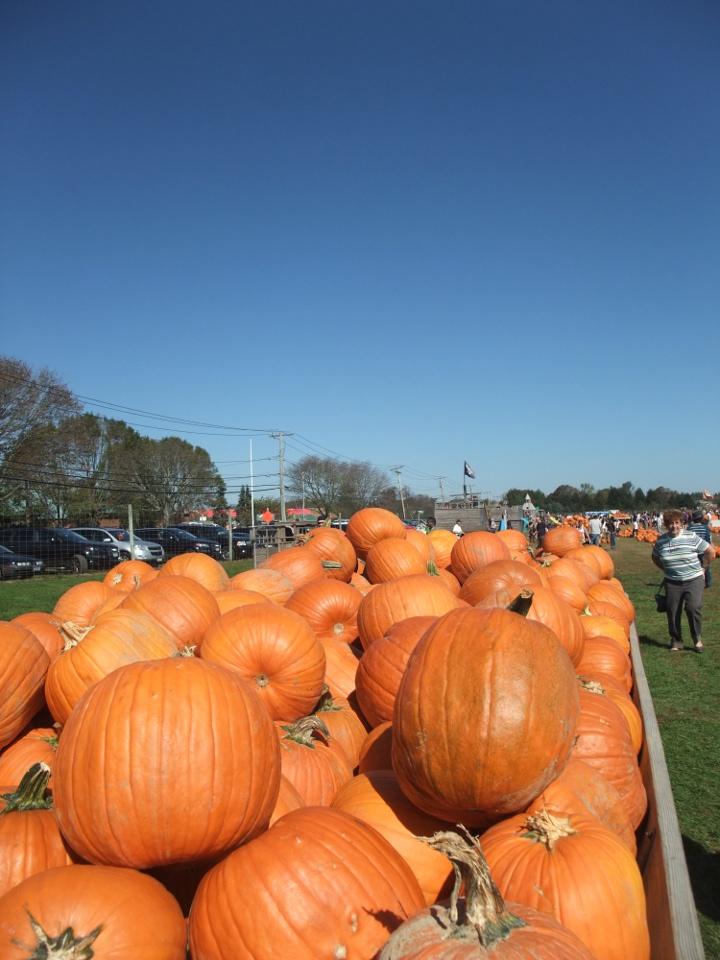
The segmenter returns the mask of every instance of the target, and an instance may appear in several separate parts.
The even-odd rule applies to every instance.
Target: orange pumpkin
[[[362,746],[359,757],[358,767],[359,773],[367,773],[374,770],[392,770],[391,752],[392,748],[392,721],[386,721],[374,728],[367,736]]]
[[[525,589],[532,590],[536,587],[542,586],[541,576],[526,563],[513,560],[498,560],[485,565],[468,576],[463,584],[459,595],[461,599],[473,606],[490,594],[506,588],[517,593]]]
[[[321,640],[326,659],[326,670],[325,681],[332,695],[348,698],[355,692],[356,683],[356,675],[359,659],[353,648],[341,640]]]
[[[109,570],[103,579],[103,583],[110,588],[118,590],[124,593],[128,593],[142,585],[158,577],[158,570],[144,561],[138,560],[127,560],[119,563]]]
[[[448,859],[418,837],[429,836],[446,826],[443,822],[422,812],[412,805],[402,792],[393,771],[383,770],[358,775],[339,789],[332,803],[332,807],[345,812],[370,825],[389,842],[408,865],[419,882],[426,904],[435,903],[449,892],[452,866]]]
[[[43,686],[49,663],[48,654],[38,639],[22,625],[0,621],[0,749],[11,743],[41,709],[43,702]]]
[[[398,579],[400,577],[429,572],[427,562],[413,545],[403,538],[392,537],[384,539],[375,544],[368,550],[364,575],[373,585]]]
[[[241,572],[232,577],[229,582],[228,588],[254,591],[279,604],[283,604],[291,596],[295,589],[291,580],[284,574],[277,570],[265,568],[258,568]]]
[[[353,546],[346,534],[340,530],[324,526],[315,528],[309,531],[307,545],[309,549],[315,551],[323,559],[341,565],[327,570],[328,577],[346,582],[350,581],[351,577],[357,566],[357,556]]]
[[[421,639],[410,657],[394,705],[392,763],[403,791],[415,805],[441,819],[480,826],[524,808],[562,770],[570,755],[579,709],[577,686],[572,662],[554,634],[544,626],[509,611],[470,608],[453,611],[440,618]],[[517,708],[497,710],[496,704],[517,704]]]
[[[365,652],[358,665],[356,679],[356,695],[362,712],[372,727],[386,721],[391,720],[396,696],[410,655],[425,632],[436,622],[437,618],[432,616],[410,617],[393,625],[384,637],[372,644]]]
[[[378,542],[389,537],[405,539],[407,528],[399,517],[387,510],[375,507],[366,507],[353,514],[348,523],[346,533],[360,559],[365,560],[369,549]]]
[[[60,653],[64,645],[64,641],[59,629],[62,622],[52,614],[43,612],[29,612],[17,616],[10,622],[23,627],[31,632],[39,641],[46,651],[51,660]],[[0,779],[0,783],[6,782]]]
[[[270,604],[254,604],[234,610],[216,619],[208,628],[202,639],[200,654],[203,660],[217,664],[235,673],[253,685],[271,717],[276,720],[293,721],[308,714],[316,704],[322,692],[325,673],[325,655],[322,645],[304,619],[286,608]]]
[[[553,554],[558,557],[562,557],[570,551],[582,545],[582,538],[578,529],[567,524],[563,524],[552,528],[545,533],[542,542],[542,548],[545,553]]]
[[[242,607],[254,604],[262,603],[266,604],[272,602],[266,597],[255,591],[237,588],[235,589],[228,589],[214,594],[215,599],[221,616],[230,611]]]
[[[53,610],[53,616],[61,622],[72,622],[79,626],[88,626],[92,621],[98,608],[115,595],[113,588],[100,581],[84,581],[71,587],[61,595]]]
[[[439,616],[459,607],[460,602],[442,582],[439,577],[423,574],[403,578],[375,586],[371,592],[365,596],[358,609],[358,627],[360,640],[365,650],[377,640],[382,638],[392,625],[411,616]]]
[[[291,581],[294,590],[316,579],[326,577],[328,572],[328,561],[324,561],[316,551],[303,546],[297,546],[282,550],[260,563],[260,569],[269,569],[282,573]]]
[[[74,708],[62,732],[53,771],[55,807],[61,830],[73,850],[90,862],[143,868],[213,859],[266,829],[277,799],[280,775],[280,750],[273,724],[257,693],[235,673],[196,658],[179,657],[133,664],[119,668],[89,689]]]
[[[63,653],[50,664],[45,683],[45,694],[47,703],[54,720],[62,725],[66,722],[73,708],[85,691],[114,670],[129,663],[172,657],[178,652],[175,641],[159,623],[146,614],[122,610],[116,610],[102,616],[91,627],[71,629],[65,626],[67,641]]]
[[[292,784],[306,806],[329,806],[340,786],[352,778],[352,762],[337,745],[333,750],[329,745],[330,735],[323,721],[315,716],[309,716],[290,724],[275,723],[280,746],[281,772]]]
[[[642,876],[633,855],[615,832],[605,827],[594,817],[571,812],[560,817],[544,810],[530,815],[521,814],[494,826],[482,835],[481,844],[494,879],[503,897],[518,901],[555,917],[561,924],[574,932],[594,955],[605,960],[650,960],[650,945]]]
[[[52,796],[47,788],[50,775],[49,766],[37,762],[29,768],[14,791],[0,793],[0,898],[14,887],[30,876],[55,867],[63,866],[72,862],[62,838],[52,806]]]
[[[123,609],[148,614],[173,636],[179,649],[198,644],[209,626],[219,615],[218,606],[213,594],[196,581],[187,577],[176,575],[165,577],[159,577],[127,595],[122,604]]]
[[[357,613],[363,596],[349,584],[330,579],[319,579],[298,588],[287,601],[285,607],[303,618],[319,639],[334,639],[350,643],[358,637]]]
[[[495,536],[507,546],[512,560],[524,563],[528,563],[532,558],[528,541],[526,537],[521,531],[513,529],[504,529],[496,532]]]
[[[451,531],[442,529],[437,527],[432,529],[427,536],[431,543],[433,550],[435,564],[440,569],[445,569],[450,565],[452,550],[457,541],[456,537]]]
[[[160,957],[164,960],[186,960],[186,926],[180,906],[159,881],[138,871],[104,866],[72,864],[47,870],[30,877],[7,893],[0,901],[0,928],[6,936],[5,956],[93,957],[97,960],[114,956],[149,960]],[[48,954],[48,944],[60,941],[59,952],[52,947]],[[21,942],[26,948],[9,946],[12,939]]]
[[[451,554],[451,565],[452,571],[462,585],[470,574],[493,561],[510,559],[510,551],[507,545],[493,534],[485,531],[473,531],[457,539]]]
[[[57,731],[52,728],[34,728],[5,749],[0,756],[0,784],[11,786],[17,786],[28,769],[35,763],[43,763],[51,769],[53,765],[58,742]]]
[[[187,552],[170,558],[161,569],[159,575],[162,578],[170,576],[181,576],[195,581],[211,592],[215,592],[227,589],[229,579],[225,570],[218,561],[207,555],[191,552]]]
[[[360,751],[367,735],[367,731],[363,721],[347,699],[340,697],[332,696],[328,691],[321,696],[318,706],[314,709],[314,715],[322,719],[328,729],[330,745],[339,745],[353,769],[357,768]]]

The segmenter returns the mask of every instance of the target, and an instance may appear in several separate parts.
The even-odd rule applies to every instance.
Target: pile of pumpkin
[[[356,960],[462,956],[608,960],[649,958],[644,892],[634,852],[647,801],[636,758],[642,742],[641,719],[630,697],[629,630],[635,614],[604,549],[582,545],[574,526],[550,529],[536,558],[520,531],[421,534],[380,508],[366,508],[352,516],[346,533],[326,528],[232,579],[216,561],[196,554],[173,558],[158,572],[138,561],[122,562],[101,581],[81,582],[64,593],[52,614],[30,612],[0,626],[0,958],[185,958],[186,938],[192,960],[262,960],[273,957]]]
[[[635,535],[635,536],[638,541],[654,544],[658,539],[660,535],[657,530],[653,529],[639,528]]]

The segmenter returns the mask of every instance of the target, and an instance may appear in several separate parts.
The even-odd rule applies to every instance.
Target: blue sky
[[[499,493],[514,485],[551,490],[561,482],[720,489],[717,384],[720,367],[720,61],[717,56],[720,8],[713,2],[526,2],[240,3],[58,3],[6,0],[0,13],[0,352],[55,371],[83,398],[223,427],[216,429],[115,411],[151,437],[172,431],[206,447],[226,475],[242,477],[251,428],[256,457],[276,457],[278,446],[266,431],[286,430],[289,461],[313,451],[403,468],[403,480],[417,492],[458,491],[466,458],[475,469],[474,489]],[[88,401],[88,409],[112,414],[112,408]]]

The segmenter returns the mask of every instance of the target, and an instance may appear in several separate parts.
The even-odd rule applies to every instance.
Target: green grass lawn
[[[620,538],[613,556],[618,574],[635,605],[643,660],[661,732],[681,830],[708,960],[720,960],[720,775],[720,560],[714,563],[715,585],[705,593],[703,632],[706,650],[702,656],[690,651],[679,654],[669,653],[666,619],[655,611],[654,594],[662,575],[650,562],[651,546]],[[0,583],[0,619],[8,619],[28,610],[51,610],[62,592],[83,578],[68,575],[39,577],[29,581]],[[251,560],[224,564],[230,575],[250,567]]]

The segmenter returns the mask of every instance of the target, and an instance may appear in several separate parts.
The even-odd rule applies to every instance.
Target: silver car
[[[118,548],[121,561],[131,559],[129,532],[121,528],[80,527],[71,529],[92,542],[98,542],[112,544]],[[144,541],[138,537],[134,537],[134,546],[132,559],[141,560],[151,564],[161,564],[164,558],[164,552],[161,545]]]

